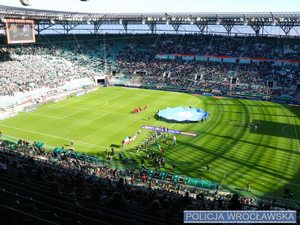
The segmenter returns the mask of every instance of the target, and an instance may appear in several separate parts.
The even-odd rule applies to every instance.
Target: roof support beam
[[[294,26],[294,23],[285,23],[283,24],[279,24],[280,28],[284,31],[285,35],[288,35],[291,30]]]
[[[227,32],[228,36],[229,36],[232,29],[234,25],[235,24],[223,24],[223,25]]]
[[[102,21],[98,21],[94,22],[94,34],[97,34],[102,24]]]
[[[65,22],[67,23],[62,24],[62,25],[68,35],[70,31],[74,29],[74,28],[78,26],[78,24],[69,24],[69,21]]]
[[[55,25],[56,24],[51,24],[36,22],[35,25],[35,29],[38,33],[39,35],[42,31],[46,30]]]
[[[207,24],[202,24],[196,23],[198,24],[195,24],[198,28],[201,33],[203,34],[205,29],[206,27],[207,29],[208,24],[206,23]]]
[[[171,24],[173,28],[176,32],[176,34],[177,34],[181,25],[181,22],[177,22],[179,23],[173,23]]]
[[[250,25],[255,32],[256,36],[259,36],[259,33],[261,29],[264,25],[262,22],[260,22],[251,24]]]
[[[146,24],[148,25],[151,31],[151,34],[156,34],[156,23],[154,22]]]
[[[125,20],[122,24],[124,28],[126,35],[128,31],[128,22],[126,21]]]
[[[35,29],[37,32],[39,36],[41,31],[40,30],[40,24],[38,23],[39,24],[35,24],[35,28],[36,27]]]

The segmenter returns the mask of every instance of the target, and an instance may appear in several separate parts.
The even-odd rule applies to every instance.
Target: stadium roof
[[[230,19],[237,23],[242,22],[246,19],[249,21],[262,21],[266,23],[275,21],[282,22],[284,21],[289,22],[293,22],[300,27],[300,12],[250,12],[246,13],[234,12],[221,12],[215,13],[211,12],[205,13],[207,12],[194,13],[196,12],[186,13],[85,13],[77,12],[55,11],[31,9],[26,9],[17,7],[3,6],[0,5],[0,12],[1,16],[12,18],[19,18],[23,16],[27,19],[50,19],[79,21],[83,20],[90,19],[94,21],[99,20],[103,20],[112,21],[122,19],[127,20],[133,22],[141,22],[143,18],[149,21],[155,21],[159,23],[165,23],[168,19],[171,21],[180,21],[183,23],[188,23],[191,21],[197,22],[206,20],[211,22],[217,19]]]
[[[210,13],[201,12],[187,13],[87,13],[75,12],[55,11],[31,9],[27,9],[16,7],[4,6],[0,6],[0,16],[3,22],[5,18],[11,18],[34,19],[37,24],[63,24],[69,23],[75,26],[81,24],[91,23],[99,27],[103,24],[122,24],[127,33],[127,25],[132,24],[144,24],[148,25],[152,33],[155,33],[156,25],[163,24],[171,24],[175,31],[177,31],[181,25],[197,25],[200,31],[203,32],[204,28],[209,25],[223,25],[226,30],[229,34],[234,25],[239,25],[250,26],[255,32],[258,35],[261,28],[267,26],[278,26],[283,30],[285,34],[288,34],[293,27],[300,27],[300,12],[256,12],[242,13],[238,12]]]

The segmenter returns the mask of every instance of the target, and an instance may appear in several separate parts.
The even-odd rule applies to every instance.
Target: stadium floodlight
[[[30,6],[30,4],[29,0],[19,0],[22,5],[25,6]]]

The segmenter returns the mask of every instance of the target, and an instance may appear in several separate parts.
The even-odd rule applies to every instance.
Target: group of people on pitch
[[[133,110],[133,112],[134,114],[142,112],[146,110],[147,110],[148,106],[146,105],[143,107],[138,107]]]

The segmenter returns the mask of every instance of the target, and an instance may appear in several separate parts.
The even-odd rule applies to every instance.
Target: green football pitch
[[[67,145],[72,141],[77,151],[97,156],[102,160],[105,156],[104,151],[112,145],[121,146],[121,141],[127,136],[131,136],[141,130],[142,132],[135,141],[126,146],[123,151],[126,157],[135,159],[139,162],[146,153],[136,151],[135,147],[148,136],[151,131],[140,129],[142,125],[163,126],[179,130],[196,132],[200,135],[196,137],[177,136],[177,147],[172,146],[165,151],[166,167],[162,169],[173,173],[211,180],[219,183],[222,189],[234,191],[239,190],[245,194],[252,195],[246,191],[248,181],[251,182],[252,194],[256,196],[275,196],[283,199],[283,190],[287,188],[294,192],[295,197],[289,201],[293,202],[300,201],[300,145],[299,141],[300,131],[300,108],[265,101],[199,96],[181,93],[127,88],[110,87],[102,88],[79,97],[72,97],[58,103],[50,103],[40,106],[38,110],[26,113],[21,113],[15,117],[0,121],[0,128],[6,136],[28,139],[32,141],[40,141],[49,146],[59,146]],[[181,124],[174,124],[156,120],[153,116],[157,111],[166,107],[174,107],[177,106],[193,106],[206,110],[211,115],[208,121],[203,123]],[[110,165],[112,167],[125,168],[117,153]],[[149,106],[147,110],[137,114],[132,113],[133,108],[145,105]],[[249,128],[249,122],[260,121],[262,126],[256,130]],[[153,167],[150,161],[146,161],[146,167]],[[116,153],[122,152],[122,148],[115,148]],[[206,171],[206,165],[210,165],[210,172]],[[173,164],[177,165],[173,170]]]

